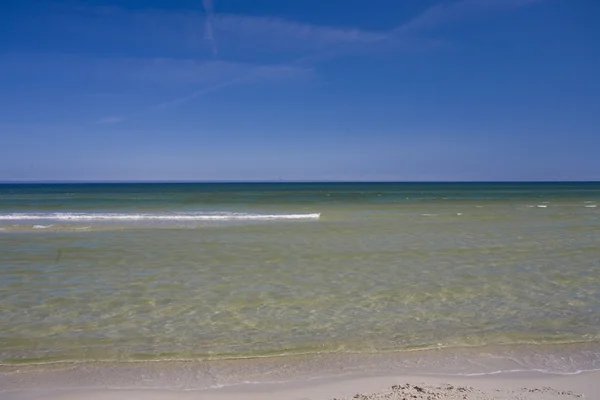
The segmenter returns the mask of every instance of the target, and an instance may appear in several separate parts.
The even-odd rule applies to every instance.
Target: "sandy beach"
[[[600,0],[297,0],[0,0],[0,343],[0,400],[545,400],[600,399]]]
[[[399,376],[357,377],[332,380],[328,379],[269,384],[244,384],[228,387],[189,391],[155,390],[121,390],[97,389],[17,391],[0,393],[0,398],[8,400],[73,400],[80,399],[103,400],[190,400],[194,399],[211,400],[348,400],[352,399],[365,400],[405,400],[409,399],[438,400],[534,400],[600,399],[600,371],[573,375],[556,375],[525,373],[501,374],[490,376],[457,377],[447,376]]]

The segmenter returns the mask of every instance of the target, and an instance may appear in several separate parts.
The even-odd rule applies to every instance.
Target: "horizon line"
[[[0,185],[15,184],[179,184],[183,183],[188,184],[215,184],[219,183],[236,184],[257,184],[322,183],[406,183],[600,183],[600,180],[0,180]]]

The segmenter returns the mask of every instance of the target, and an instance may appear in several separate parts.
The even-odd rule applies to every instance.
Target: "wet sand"
[[[359,377],[340,379],[321,379],[273,384],[243,384],[229,387],[187,391],[149,390],[111,390],[107,389],[51,390],[0,392],[0,398],[8,400],[71,400],[81,399],[98,400],[248,400],[355,400],[422,400],[541,400],[600,399],[600,371],[573,375],[558,375],[523,373],[509,373],[490,376],[468,377],[433,376],[403,376]]]
[[[474,400],[550,400],[583,398],[600,400],[600,372],[598,356],[600,352],[596,344],[556,346],[503,346],[491,348],[464,348],[365,354],[330,354],[186,361],[154,361],[122,362],[13,364],[0,366],[0,400],[73,400],[80,399],[103,400],[193,400],[274,400],[285,399],[308,400],[358,399],[367,400],[436,400],[451,399]]]

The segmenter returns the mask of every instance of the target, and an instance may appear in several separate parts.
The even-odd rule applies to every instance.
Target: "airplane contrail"
[[[203,7],[206,14],[205,23],[205,38],[209,43],[211,47],[214,58],[218,56],[218,50],[216,44],[213,32],[213,27],[212,22],[214,6],[213,0],[202,0]]]

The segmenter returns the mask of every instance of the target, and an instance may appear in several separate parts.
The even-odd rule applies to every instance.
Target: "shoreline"
[[[516,386],[515,379],[534,390],[549,386],[548,382],[565,382],[572,391],[584,384],[600,383],[600,343],[582,343],[566,345],[518,345],[486,347],[429,349],[387,353],[337,353],[232,359],[172,361],[96,362],[0,365],[0,399],[39,399],[88,398],[97,399],[162,398],[158,394],[164,392],[169,394],[167,398],[186,399],[193,394],[209,399],[241,400],[248,391],[265,390],[284,397],[255,397],[260,398],[288,398],[284,394],[297,389],[298,398],[314,398],[300,395],[302,391],[310,392],[324,385],[329,388],[314,399],[351,396],[344,391],[348,386],[358,393],[372,393],[387,389],[389,398],[402,395],[390,389],[392,385],[427,383],[436,394],[445,383],[473,387],[484,381],[503,382],[499,388]],[[388,384],[372,390],[375,382]],[[569,397],[541,397],[541,399],[568,398]],[[478,399],[495,397],[472,397]],[[518,397],[526,399],[538,397]],[[600,386],[597,391],[600,397]]]
[[[362,348],[343,350],[333,350],[317,351],[312,349],[307,351],[275,350],[248,354],[244,353],[219,354],[215,355],[196,355],[189,358],[160,358],[138,357],[134,354],[132,359],[84,359],[78,360],[66,359],[16,358],[0,359],[0,374],[5,368],[34,367],[42,367],[56,365],[94,364],[137,364],[141,363],[202,362],[239,361],[270,359],[290,359],[308,357],[352,357],[356,356],[379,357],[398,357],[416,354],[427,354],[434,353],[438,355],[461,353],[475,354],[492,353],[502,357],[517,350],[540,350],[545,354],[563,354],[598,352],[599,358],[598,370],[600,370],[600,340],[594,340],[527,342],[475,344],[463,344],[418,346],[401,348],[379,349]],[[577,372],[586,372],[589,370],[582,370]]]

